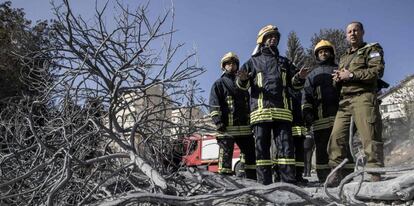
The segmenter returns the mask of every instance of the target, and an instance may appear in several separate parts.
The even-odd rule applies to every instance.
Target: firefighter
[[[229,52],[224,55],[221,60],[221,68],[223,72],[222,76],[212,85],[210,96],[210,105],[211,117],[217,129],[217,141],[219,145],[219,165],[218,172],[221,174],[232,174],[232,163],[234,143],[238,145],[244,157],[244,161],[245,177],[252,179],[256,179],[256,174],[254,146],[254,141],[250,124],[249,114],[250,110],[248,101],[249,99],[249,93],[236,87],[235,81],[235,76],[239,66],[239,59],[237,55],[232,52]]]
[[[307,69],[302,68],[295,76],[293,72],[296,68],[284,57],[280,56],[277,47],[280,38],[280,34],[277,27],[269,24],[260,30],[257,37],[257,44],[252,56],[240,69],[236,83],[238,87],[247,91],[250,87],[250,109],[251,107],[250,119],[255,137],[257,174],[258,182],[266,185],[272,183],[272,165],[277,163],[281,181],[291,183],[296,183],[294,148],[292,136],[292,123],[291,100],[289,96],[288,88],[300,89],[304,83],[304,79],[307,74]],[[277,148],[277,159],[272,162],[270,155],[270,148],[272,140],[276,142]]]
[[[326,40],[322,40],[317,43],[314,49],[314,54],[317,61],[317,67],[312,70],[306,79],[304,90],[302,97],[302,109],[306,127],[310,130],[312,129],[316,153],[316,170],[317,176],[320,182],[325,182],[326,178],[330,172],[330,168],[328,164],[329,160],[327,152],[327,146],[334,122],[335,115],[338,109],[339,95],[338,89],[333,85],[332,75],[338,67],[335,63],[335,49],[333,44]]]
[[[381,133],[381,117],[379,111],[379,105],[377,99],[377,93],[379,86],[379,79],[383,76],[384,68],[383,48],[377,43],[372,43],[368,44],[363,41],[364,29],[362,23],[358,22],[351,22],[346,29],[346,36],[349,43],[350,47],[340,59],[339,68],[333,75],[334,81],[341,86],[339,108],[335,118],[334,124],[329,143],[328,153],[329,155],[329,163],[333,168],[343,161],[344,158],[349,157],[350,149],[348,143],[349,137],[350,117],[352,116],[356,127],[360,136],[364,152],[366,156],[366,167],[376,168],[384,166],[383,159],[383,143]],[[333,177],[328,180],[328,186],[337,186],[344,175],[343,171],[338,171]],[[371,173],[371,181],[379,181],[381,177],[379,173]]]

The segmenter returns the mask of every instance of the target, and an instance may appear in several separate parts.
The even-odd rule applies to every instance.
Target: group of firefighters
[[[314,54],[317,61],[317,68],[296,68],[287,58],[280,55],[277,47],[281,38],[277,26],[270,25],[263,27],[257,35],[257,45],[249,59],[239,68],[240,60],[234,52],[226,53],[221,60],[222,75],[212,86],[210,96],[210,114],[217,130],[217,141],[219,145],[219,174],[232,174],[232,161],[234,142],[238,145],[243,155],[245,176],[265,185],[279,181],[295,184],[304,184],[308,181],[303,178],[306,155],[304,148],[311,148],[305,143],[306,134],[313,133],[316,150],[316,170],[319,181],[324,183],[331,170],[337,166],[347,157],[350,161],[327,181],[329,187],[337,186],[343,177],[353,171],[354,165],[348,141],[350,124],[356,125],[365,156],[364,167],[383,167],[383,144],[381,136],[381,121],[377,98],[378,82],[383,75],[384,67],[383,51],[378,43],[366,44],[363,39],[364,29],[361,22],[352,22],[346,28],[346,34],[350,47],[340,59],[339,66],[335,63],[335,46],[327,40],[322,40],[314,47]],[[371,181],[379,181],[381,177],[379,173],[371,173]]]

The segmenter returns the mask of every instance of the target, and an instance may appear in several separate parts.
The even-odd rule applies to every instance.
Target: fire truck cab
[[[183,160],[186,166],[190,166],[195,167],[206,169],[212,172],[217,172],[218,170],[219,144],[218,146],[217,142],[216,137],[210,134],[194,134],[184,139],[185,155],[183,156]],[[240,168],[242,167],[242,163],[240,161],[240,151],[239,147],[235,144],[233,153],[232,168],[237,175],[240,171],[239,167]]]

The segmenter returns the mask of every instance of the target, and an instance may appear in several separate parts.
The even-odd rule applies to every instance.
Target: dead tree
[[[148,19],[149,3],[132,10],[118,2],[112,5],[107,2],[100,10],[96,4],[93,21],[79,17],[72,11],[68,1],[64,0],[62,5],[54,5],[56,17],[49,32],[51,44],[41,52],[51,55],[41,64],[32,64],[34,55],[29,51],[16,54],[27,66],[29,76],[21,76],[28,79],[37,95],[28,97],[24,96],[17,101],[1,102],[7,106],[0,111],[0,129],[3,141],[0,153],[0,205],[39,205],[130,204],[146,202],[152,204],[215,205],[232,203],[254,205],[267,203],[301,205],[306,204],[325,205],[330,202],[323,198],[317,198],[302,188],[290,184],[276,183],[265,187],[254,182],[185,168],[171,169],[171,154],[184,143],[181,139],[186,133],[199,130],[199,125],[192,120],[194,109],[201,104],[197,97],[198,86],[193,80],[205,71],[192,62],[195,52],[180,59],[176,58],[184,44],[175,44],[172,37],[175,33],[173,8],[155,19]],[[107,6],[116,6],[118,14],[106,14]],[[183,118],[190,121],[173,121],[172,117]],[[114,17],[114,24],[108,24],[107,17]],[[44,72],[30,72],[42,68]],[[52,76],[54,81],[45,81]]]
[[[63,5],[54,5],[56,17],[49,34],[54,43],[44,51],[53,54],[44,67],[50,69],[56,79],[53,84],[46,87],[35,87],[40,95],[17,104],[8,102],[8,108],[1,111],[2,131],[10,137],[1,152],[0,202],[9,205],[24,203],[33,204],[84,204],[132,191],[175,193],[176,189],[168,184],[168,180],[173,174],[170,169],[170,154],[183,143],[175,136],[181,137],[185,134],[172,134],[172,129],[184,126],[171,121],[171,112],[185,104],[185,95],[188,94],[186,83],[203,73],[203,69],[195,66],[192,62],[195,53],[188,54],[180,60],[175,57],[184,44],[177,45],[173,42],[174,26],[174,14],[172,8],[155,19],[148,19],[149,4],[142,5],[136,9],[132,10],[118,2],[114,5],[119,12],[114,18],[115,25],[108,25],[105,20],[108,1],[100,10],[96,4],[94,21],[92,25],[72,11],[68,1],[63,1]],[[23,61],[30,62],[31,58],[27,53],[15,53]],[[43,113],[32,112],[40,105],[48,107]],[[43,123],[38,122],[39,117]]]

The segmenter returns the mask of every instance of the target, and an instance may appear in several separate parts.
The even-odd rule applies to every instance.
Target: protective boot
[[[296,167],[296,179],[297,183],[301,185],[305,185],[309,182],[308,180],[303,178],[303,172],[304,168],[302,167]]]
[[[321,169],[317,170],[317,176],[320,183],[324,183],[325,182],[328,175],[330,174],[331,170],[329,169]]]

